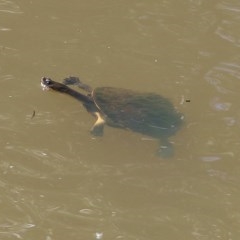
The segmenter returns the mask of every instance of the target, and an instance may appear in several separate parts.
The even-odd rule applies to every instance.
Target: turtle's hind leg
[[[105,123],[105,120],[104,120],[99,112],[94,112],[93,114],[97,119],[97,120],[91,129],[91,134],[94,136],[102,136],[103,134],[104,127]]]

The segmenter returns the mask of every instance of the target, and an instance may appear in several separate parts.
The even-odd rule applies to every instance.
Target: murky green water
[[[45,1],[12,1],[0,0],[0,136],[0,239],[49,240],[101,239],[154,240],[165,239],[208,240],[217,239],[230,240],[239,239],[240,210],[239,165],[239,122],[240,52],[240,3],[235,0],[198,0],[102,1]],[[174,158],[167,160],[156,156],[157,142],[139,134],[107,127],[103,138],[93,139],[89,132],[94,120],[77,101],[61,94],[41,91],[40,80],[41,76],[49,76],[58,81],[69,75],[79,76],[83,81],[94,87],[99,86],[123,87],[141,91],[155,92],[168,97],[185,116],[185,126],[171,139],[175,148]]]

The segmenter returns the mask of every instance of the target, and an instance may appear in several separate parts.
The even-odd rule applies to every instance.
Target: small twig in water
[[[32,120],[35,116],[35,110],[33,110],[33,112],[31,118]]]

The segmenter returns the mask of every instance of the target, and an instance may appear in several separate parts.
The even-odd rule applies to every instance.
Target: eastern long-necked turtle
[[[87,85],[82,83],[77,77],[71,77],[64,79],[64,83],[56,82],[46,76],[41,79],[41,84],[44,89],[50,89],[67,94],[82,102],[83,106],[97,119],[90,132],[97,137],[103,135],[103,129],[105,124],[106,124],[112,127],[127,129],[147,135],[160,140],[161,142],[161,146],[158,152],[161,156],[167,157],[173,155],[172,146],[168,141],[168,137],[174,134],[180,127],[183,121],[183,115],[176,110],[171,102],[166,98],[154,93],[140,93],[132,90],[112,87],[100,87],[93,89]],[[88,93],[85,94],[81,93],[67,86],[72,84],[77,85]]]

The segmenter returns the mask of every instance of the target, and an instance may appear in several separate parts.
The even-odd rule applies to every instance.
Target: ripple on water
[[[238,107],[236,103],[239,101],[238,92],[239,87],[240,89],[240,56],[236,55],[232,60],[220,62],[207,72],[205,76],[206,81],[216,90],[217,96],[212,97],[209,103],[211,109],[217,112],[222,112],[221,117],[226,126],[230,127],[238,124],[239,120],[239,115],[237,111]]]
[[[15,3],[15,2],[7,0],[0,0],[0,12],[2,12],[14,14],[22,14],[23,12],[20,8],[20,6]]]
[[[209,84],[210,84],[215,87],[216,90],[220,93],[225,94],[234,93],[239,86],[240,72],[240,63],[239,59],[237,59],[232,61],[226,62],[221,62],[216,66],[215,66],[206,73],[205,78]]]
[[[218,97],[212,97],[214,98],[210,101],[210,105],[214,110],[219,111],[229,111],[232,105],[233,104],[229,102],[225,102]]]
[[[217,5],[217,9],[219,9],[224,15],[225,13],[225,18],[223,19],[222,20],[220,24],[217,28],[215,32],[218,36],[236,46],[240,46],[240,24],[239,20],[240,6],[239,1],[230,1],[226,2],[227,1],[220,3]]]

